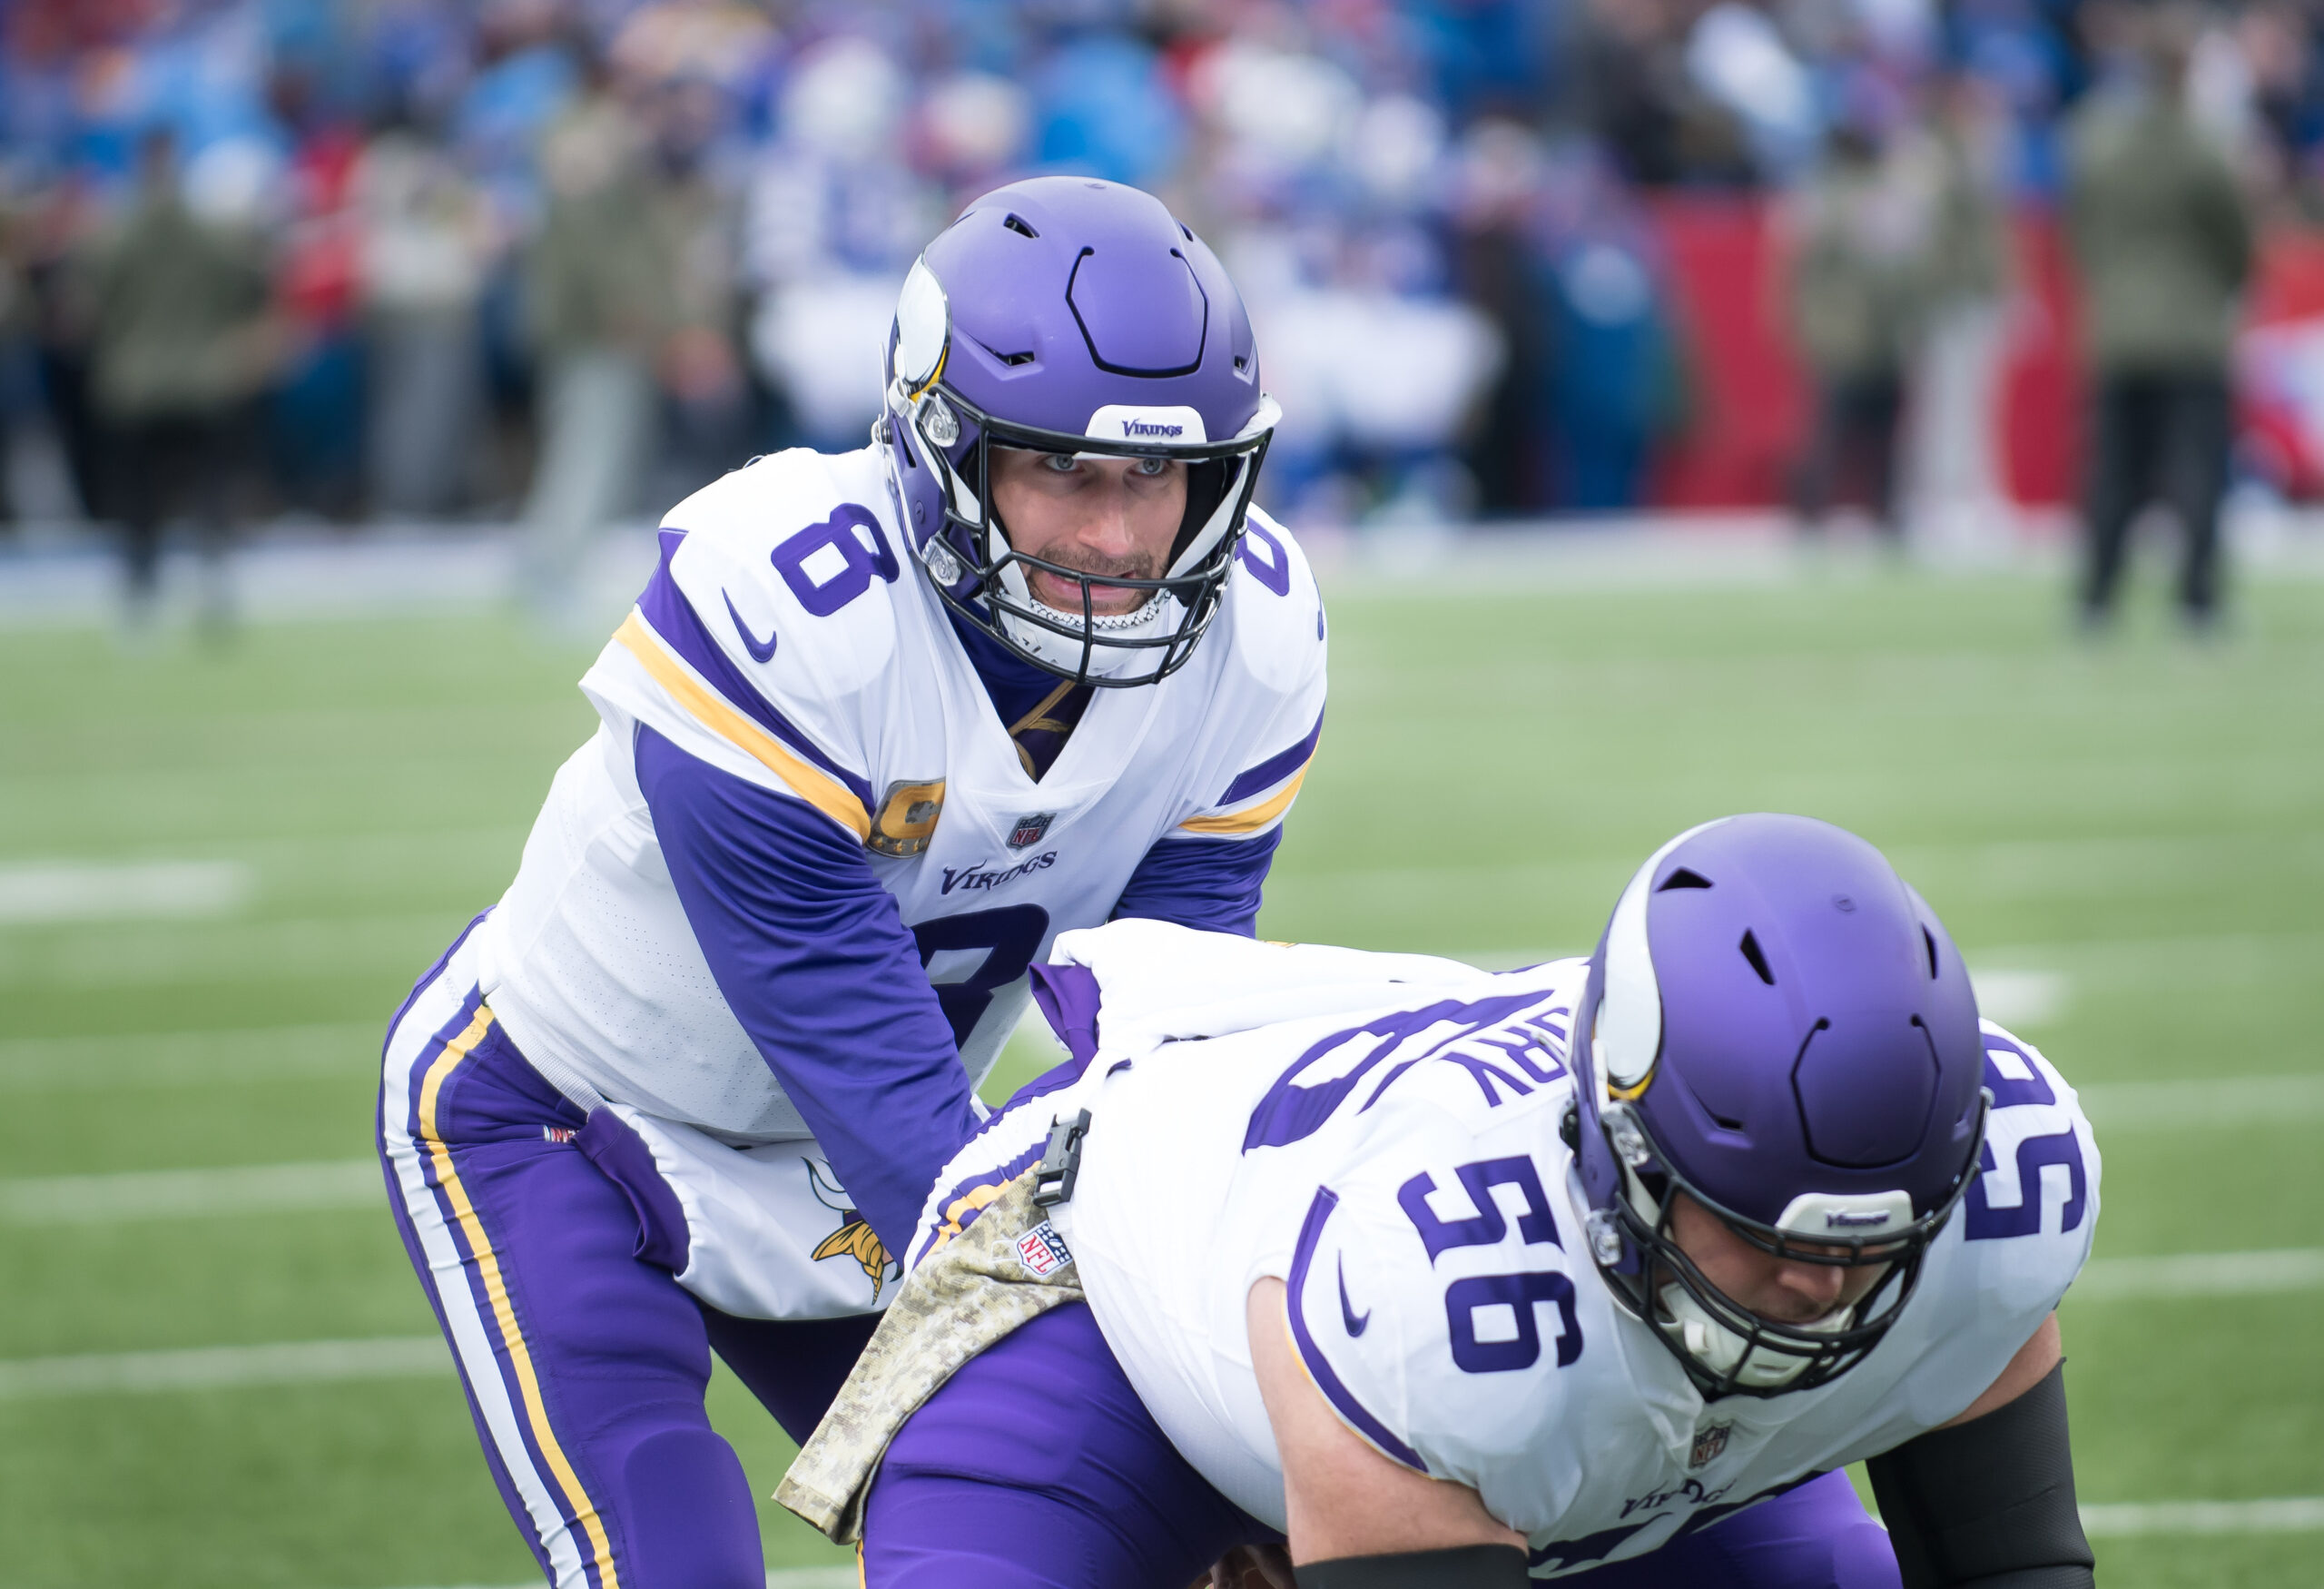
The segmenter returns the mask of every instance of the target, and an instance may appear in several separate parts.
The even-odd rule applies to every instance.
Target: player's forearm
[[[2060,1361],[2033,1387],[1981,1417],[1929,1432],[1868,1462],[1867,1469],[1899,1562],[1905,1589],[2089,1589],[2095,1562],[2079,1522]]]
[[[893,1254],[901,1254],[936,1173],[976,1127],[970,1092],[953,1038],[892,897],[879,886],[859,848],[812,807],[708,767],[648,730],[639,731],[635,762],[672,881],[722,994],[814,1135],[852,1200]]]

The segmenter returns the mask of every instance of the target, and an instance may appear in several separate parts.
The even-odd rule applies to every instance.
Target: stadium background
[[[2083,1085],[2107,1163],[2098,1261],[2064,1308],[2082,1493],[2110,1585],[2309,1584],[2324,1522],[2324,1378],[2307,1319],[2323,1283],[2323,984],[2324,558],[2301,509],[2316,245],[2304,235],[2317,115],[2305,13],[2251,8],[2215,19],[2211,94],[2271,231],[2245,353],[2233,625],[2200,643],[2169,631],[2150,582],[2105,642],[2069,633],[2063,568],[2075,433],[2071,297],[2051,226],[2059,120],[2103,65],[2104,13],[2069,5],[1493,5],[783,6],[501,3],[70,5],[0,5],[0,394],[12,521],[0,557],[0,1584],[399,1589],[527,1578],[367,1159],[379,1032],[409,981],[507,880],[551,771],[591,726],[573,682],[643,575],[648,544],[631,514],[609,523],[554,612],[530,603],[520,515],[538,420],[516,311],[543,201],[537,143],[586,94],[646,124],[681,101],[704,133],[661,192],[699,178],[732,252],[712,322],[733,360],[721,411],[665,385],[636,505],[652,508],[763,446],[860,436],[862,368],[805,332],[883,294],[943,205],[1014,170],[1081,169],[1164,186],[1222,242],[1308,419],[1270,464],[1270,493],[1317,557],[1334,618],[1334,713],[1269,888],[1264,933],[1514,962],[1586,947],[1636,858],[1684,824],[1731,809],[1804,810],[1869,835],[1947,918],[1989,1004]],[[1834,125],[1914,147],[1940,86],[1967,81],[1988,137],[1984,172],[2018,240],[1986,429],[1997,484],[1967,532],[1915,499],[1902,552],[1850,532],[1802,542],[1776,510],[1805,409],[1770,293],[1768,230]],[[172,552],[157,623],[132,628],[114,608],[100,434],[75,454],[65,291],[124,203],[140,135],[166,123],[205,212],[259,238],[274,273],[278,360],[233,415],[232,629],[180,622],[193,559]],[[347,181],[387,136],[419,137],[465,216],[461,461],[438,500],[400,507],[379,464],[391,323]],[[722,1372],[713,1407],[763,1495],[787,1455],[771,1425]],[[776,1583],[852,1583],[844,1559],[763,1504]],[[986,1090],[997,1098],[1043,1057],[1026,1032]]]

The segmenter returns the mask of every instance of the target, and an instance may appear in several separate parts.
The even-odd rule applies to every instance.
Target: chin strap
[[[1953,1427],[1932,1430],[1867,1462],[1867,1470],[1898,1560],[1905,1589],[2092,1589],[2095,1561],[2078,1517],[2061,1363],[2028,1391],[1987,1415]]]
[[[1509,1545],[1473,1545],[1419,1552],[1335,1558],[1300,1564],[1294,1570],[1297,1589],[1525,1589],[1530,1583],[1526,1552]]]

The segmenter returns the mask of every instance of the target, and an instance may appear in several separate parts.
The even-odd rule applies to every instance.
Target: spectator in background
[[[1659,437],[1681,428],[1685,404],[1684,369],[1660,278],[1659,251],[1651,230],[1595,147],[1576,143],[1560,151],[1551,168],[1545,208],[1551,242],[1545,263],[1551,324],[1548,397],[1551,424],[1548,445],[1552,502],[1561,511],[1601,512],[1635,508],[1643,499],[1652,444]]]
[[[2197,125],[2185,102],[2187,69],[2199,19],[2175,6],[2134,20],[2135,54],[2122,81],[2093,95],[2075,113],[2069,137],[2066,230],[2083,292],[2084,351],[2092,403],[2085,568],[2080,597],[2084,627],[2099,629],[2110,620],[2132,522],[2148,501],[2160,499],[2175,511],[2183,539],[2177,602],[2190,630],[2207,631],[2217,618],[2218,518],[2232,440],[2227,360],[2253,252],[2252,226],[2236,175],[2222,153]]]
[[[481,198],[439,143],[398,113],[368,142],[351,182],[360,224],[359,276],[368,344],[370,384],[366,455],[369,493],[373,512],[395,518],[443,515],[461,504],[472,482],[476,423],[483,388],[478,322],[491,238]]]
[[[763,377],[784,403],[798,441],[825,450],[860,446],[881,402],[880,360],[901,282],[922,245],[948,219],[936,190],[905,163],[903,136],[912,83],[889,54],[869,40],[842,35],[818,43],[798,57],[781,100],[778,135],[756,164],[746,205],[744,265],[761,293],[750,327],[751,350]]]
[[[750,395],[738,351],[739,308],[734,262],[739,229],[735,206],[709,168],[706,155],[720,116],[721,99],[714,84],[697,77],[681,77],[659,84],[653,92],[654,177],[649,222],[659,252],[669,263],[668,331],[656,358],[663,405],[663,467],[652,494],[655,501],[675,501],[743,463],[752,455]]]
[[[527,593],[540,617],[555,624],[569,617],[578,570],[598,532],[635,508],[656,414],[654,369],[674,319],[674,261],[653,215],[643,133],[600,72],[586,94],[552,125],[543,142],[541,161],[548,198],[545,222],[532,247],[527,284],[529,325],[539,370],[541,445],[524,512]]]
[[[5,181],[5,173],[0,173],[0,524],[6,524],[21,515],[10,477],[20,424],[28,419],[36,403],[38,371],[34,336],[36,321],[31,282],[25,265],[30,254],[31,207]]]
[[[262,239],[251,228],[197,217],[181,193],[173,136],[153,130],[142,142],[138,198],[124,223],[103,242],[95,276],[93,333],[93,382],[95,409],[111,433],[112,472],[123,518],[127,624],[133,635],[148,626],[155,604],[162,526],[172,510],[182,507],[193,517],[206,568],[200,609],[204,629],[216,635],[231,617],[225,565],[231,526],[231,475],[250,405],[271,371],[274,338],[269,310],[271,281]]]
[[[1909,141],[1905,159],[1930,197],[1931,219],[1922,272],[1924,302],[1906,449],[1908,512],[1917,538],[1957,552],[1974,553],[2005,540],[2012,512],[2001,479],[1998,385],[2004,348],[2005,303],[2013,280],[2007,212],[1999,179],[2000,137],[1992,94],[1974,76],[1948,73],[1931,86],[1928,124]]]
[[[1816,403],[1810,439],[1795,477],[1796,504],[1806,528],[1817,528],[1843,489],[1852,488],[1881,531],[1894,541],[1899,530],[1895,501],[1896,441],[1902,408],[1904,359],[1914,331],[1915,289],[1925,231],[1925,211],[1908,183],[1901,182],[1874,133],[1860,123],[1842,123],[1828,134],[1822,167],[1794,197],[1778,222],[1777,240],[1785,257],[1776,278],[1786,291],[1792,342],[1807,368]]]
[[[275,73],[270,91],[277,123],[292,141],[288,168],[280,172],[282,210],[276,263],[276,296],[287,334],[284,363],[266,407],[271,475],[283,503],[344,520],[353,518],[361,487],[364,447],[364,350],[357,318],[359,228],[350,183],[360,149],[359,140],[323,103],[307,73],[283,68]]]
[[[103,427],[91,393],[91,342],[94,332],[95,251],[90,244],[99,217],[89,183],[77,176],[60,182],[32,203],[25,245],[25,281],[31,294],[38,385],[63,453],[73,494],[82,515],[93,520],[108,517],[113,506],[103,456]]]

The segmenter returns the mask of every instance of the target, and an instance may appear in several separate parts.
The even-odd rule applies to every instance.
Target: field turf
[[[1849,824],[1885,847],[1946,920],[1974,967],[2039,989],[2024,1028],[2077,1083],[2319,1076],[2324,1003],[2324,586],[2254,583],[2233,638],[2191,648],[2144,618],[2101,647],[2068,640],[2056,589],[2030,578],[1859,575],[1744,587],[1557,591],[1522,579],[1462,589],[1354,583],[1334,594],[1331,720],[1268,891],[1265,935],[1465,954],[1504,963],[1587,945],[1636,861],[1679,826],[1736,809],[1798,810]],[[0,925],[0,1180],[357,1159],[369,1151],[379,1030],[416,974],[507,882],[552,770],[592,726],[573,682],[586,660],[494,618],[259,626],[215,656],[178,642],[127,657],[94,631],[0,632],[0,876],[28,863],[240,862],[249,898],[211,916]],[[0,1399],[0,1586],[327,1589],[520,1583],[531,1575],[449,1377]],[[0,1360],[424,1334],[433,1323],[382,1207],[0,1226]],[[2311,1292],[2067,1303],[2064,1322],[2083,1501],[2125,1503],[2324,1495],[2324,1373]],[[2317,1247],[2324,1183],[2312,1113],[2258,1107],[2239,1119],[2098,1125],[2105,1160],[2101,1257]],[[2102,1541],[2108,1586],[2314,1584],[2317,1534]],[[763,1497],[788,1454],[772,1424],[722,1371],[713,1406]],[[844,1559],[763,1500],[771,1566]],[[989,1091],[1034,1061],[1021,1042]]]

